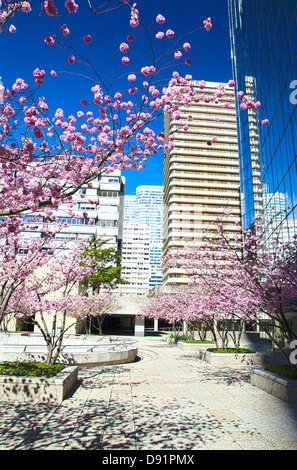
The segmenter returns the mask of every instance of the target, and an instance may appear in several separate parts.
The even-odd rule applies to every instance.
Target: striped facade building
[[[165,117],[164,128],[167,139],[174,133],[175,148],[167,152],[164,162],[164,221],[163,252],[165,256],[169,251],[183,248],[188,241],[197,247],[202,244],[204,236],[214,235],[218,217],[222,216],[226,209],[230,210],[236,219],[240,219],[240,189],[238,148],[235,103],[234,90],[227,85],[214,82],[208,82],[203,90],[198,89],[199,81],[193,81],[192,85],[199,90],[200,100],[194,106],[182,108],[181,120],[176,121],[171,118]],[[164,269],[163,274],[163,285],[182,284],[188,283],[185,273],[177,268]],[[212,96],[220,84],[225,87],[225,95],[218,100],[213,99],[208,103],[203,100],[204,95]],[[237,233],[241,230],[240,225],[228,221],[228,233]],[[192,115],[192,121],[187,120],[188,115]],[[187,124],[189,128],[185,131],[183,126]]]

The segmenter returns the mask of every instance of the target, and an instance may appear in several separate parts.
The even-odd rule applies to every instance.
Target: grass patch
[[[34,362],[20,362],[16,361],[14,362],[5,362],[0,365],[0,375],[17,376],[42,377],[50,378],[56,375],[65,368],[65,364],[54,364],[48,365],[44,363]]]
[[[293,368],[289,365],[266,365],[265,368],[265,370],[279,375],[289,379],[297,380],[297,371],[292,369]]]
[[[245,348],[228,348],[224,349],[220,348],[210,348],[206,351],[217,353],[255,353],[255,351]]]
[[[192,344],[214,344],[214,342],[213,341],[201,340],[185,340],[182,342]]]

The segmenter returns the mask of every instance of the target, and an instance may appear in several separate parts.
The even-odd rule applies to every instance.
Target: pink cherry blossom
[[[190,51],[191,50],[191,46],[190,43],[187,42],[183,44],[183,47],[185,51]]]
[[[156,38],[158,39],[162,39],[164,36],[164,32],[159,32],[156,34]]]
[[[67,0],[65,3],[65,7],[66,7],[69,13],[73,13],[77,12],[78,8],[78,6],[75,2],[74,0]]]
[[[90,43],[92,42],[92,37],[89,35],[85,35],[83,39],[85,43],[89,44]]]
[[[211,96],[207,95],[206,94],[203,98],[203,100],[205,103],[209,103],[211,100],[212,99]]]
[[[54,45],[55,41],[55,36],[47,36],[44,40],[44,42],[48,45]]]
[[[158,14],[156,18],[156,22],[159,23],[164,23],[165,21],[165,17],[160,14]]]
[[[69,64],[73,64],[76,60],[74,55],[70,55],[68,58],[68,60]]]
[[[33,75],[35,78],[35,82],[39,84],[43,84],[43,79],[45,75],[45,71],[43,70],[39,70],[39,68],[37,68],[33,71]]]
[[[31,7],[28,1],[22,1],[22,3],[21,8],[23,12],[28,13],[31,11]]]
[[[128,77],[127,76],[129,82],[132,82],[136,80],[136,75],[134,74],[129,74]]]
[[[125,65],[128,65],[130,63],[130,59],[127,57],[125,55],[122,59],[122,63]]]
[[[169,38],[173,38],[175,34],[173,30],[169,29],[166,31],[166,36]]]
[[[44,3],[44,8],[46,12],[49,16],[56,16],[57,12],[57,9],[55,5],[53,0],[45,0]]]
[[[34,135],[37,139],[43,138],[44,135],[42,131],[39,127],[35,126],[34,127],[33,129]],[[38,209],[38,206],[37,207]]]
[[[136,3],[134,3],[131,9],[131,13],[130,24],[131,27],[137,27],[139,24],[139,12],[137,8],[136,7]]]
[[[212,27],[211,18],[207,18],[203,23],[206,30],[209,31]]]
[[[70,34],[70,30],[69,29],[66,25],[62,25],[62,27],[60,29],[62,30],[63,34],[64,37],[68,36]]]
[[[142,71],[143,75],[147,76],[151,74],[155,73],[156,70],[154,66],[146,66],[141,68],[141,73]]]
[[[122,43],[120,46],[120,51],[124,53],[128,52],[129,48],[129,45],[125,43]]]

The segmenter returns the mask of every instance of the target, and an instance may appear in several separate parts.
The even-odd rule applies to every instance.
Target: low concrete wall
[[[284,401],[289,402],[297,402],[297,380],[286,379],[286,378],[265,370],[263,369],[252,369],[250,376],[250,381],[251,385],[255,386],[268,393]]]
[[[265,365],[265,355],[258,353],[213,353],[209,351],[203,350],[199,350],[199,359],[200,359],[210,364],[221,366],[249,365]]]
[[[94,353],[66,353],[62,354],[60,358],[60,362],[70,364],[74,364],[80,366],[90,366],[109,365],[129,363],[134,362],[137,356],[138,352],[138,348],[131,348],[120,351],[92,352]]]
[[[74,386],[77,381],[78,373],[78,367],[71,366],[67,367],[53,378],[31,377],[0,376],[0,400],[5,401],[18,401],[50,403],[51,402],[62,402],[66,396]]]
[[[215,346],[215,343],[187,343],[182,341],[178,341],[177,346],[184,351],[190,353],[196,353],[200,351],[200,350],[204,350],[209,347]]]
[[[109,365],[134,362],[138,353],[138,349],[135,344],[137,340],[128,340],[109,337],[70,335],[63,340],[63,346],[57,362],[66,364],[84,366]],[[0,334],[0,362],[7,361],[37,361],[41,362],[45,361],[47,348],[43,338],[39,335],[31,334],[27,335],[13,333],[15,334]]]

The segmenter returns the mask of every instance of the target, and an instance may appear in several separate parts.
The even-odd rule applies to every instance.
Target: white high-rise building
[[[126,296],[146,296],[149,292],[150,270],[150,229],[148,225],[136,223],[124,223],[122,253],[122,261],[121,263],[124,268],[121,274],[122,276],[128,283],[120,285],[119,289],[121,293]]]
[[[204,94],[212,97],[220,83],[208,83],[202,91],[198,89],[199,82],[193,80],[191,83],[201,96],[201,100],[190,107],[183,107],[181,118],[178,122],[165,116],[165,133],[168,138],[173,133],[175,146],[171,151],[167,150],[164,166],[164,254],[184,247],[188,240],[194,245],[201,246],[204,236],[217,236],[215,228],[217,224],[217,220],[227,208],[234,214],[235,218],[240,219],[239,163],[234,90],[226,84],[222,84],[225,88],[225,95],[219,99],[219,103],[212,101],[206,103],[203,99]],[[176,268],[170,268],[163,272],[163,285],[180,284],[186,284],[188,280],[183,270]],[[228,222],[228,232],[234,234],[240,230],[240,226]],[[182,127],[187,124],[189,128],[186,132]],[[187,120],[188,115],[192,115],[192,121]],[[215,136],[217,141],[213,142]]]
[[[99,236],[106,240],[107,244],[116,248],[117,252],[120,254],[121,250],[123,231],[123,210],[125,187],[125,178],[121,176],[121,172],[117,170],[111,174],[102,174],[98,180],[94,180],[91,184],[83,186],[73,197],[72,203],[62,204],[54,210],[52,216],[59,221],[65,222],[68,226],[60,231],[55,237],[56,240],[67,241],[67,247],[70,248],[78,241],[85,240],[94,235]],[[24,216],[24,221],[28,224],[24,234],[25,238],[41,236],[40,232],[29,228],[36,225],[36,220],[34,214]],[[37,220],[44,220],[44,216],[40,215]],[[72,211],[72,217],[68,212]]]
[[[161,262],[163,239],[163,186],[147,185],[141,185],[136,188],[136,195],[129,196],[125,196],[125,210],[124,217],[125,225],[131,223],[137,223],[143,225],[147,225],[149,228],[150,271],[151,275],[150,280],[150,289],[162,283],[162,273]]]
[[[124,222],[127,223],[136,223],[136,195],[125,195],[124,206]]]

